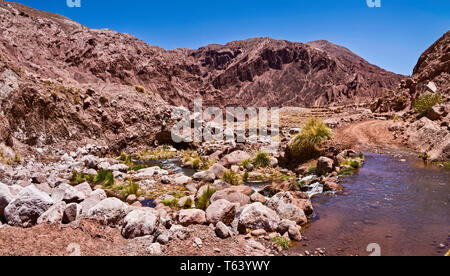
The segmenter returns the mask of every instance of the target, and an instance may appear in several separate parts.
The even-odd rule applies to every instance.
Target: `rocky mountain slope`
[[[424,52],[419,59],[417,64],[414,69],[412,77],[402,81],[400,88],[391,93],[386,95],[373,104],[372,110],[378,112],[395,112],[406,121],[406,125],[399,129],[402,133],[406,135],[406,142],[413,148],[418,151],[422,152],[424,157],[428,157],[433,160],[450,160],[450,31],[445,34]],[[442,96],[441,103],[434,105],[432,109],[426,114],[418,114],[414,107],[418,99],[428,94],[437,94],[439,92]]]
[[[257,38],[232,42],[225,45],[208,45],[197,50],[179,49],[169,51],[158,47],[150,46],[128,34],[123,34],[108,30],[98,30],[90,29],[61,16],[35,10],[18,4],[8,3],[1,1],[1,18],[0,23],[1,37],[0,50],[4,59],[27,71],[42,77],[75,81],[79,83],[98,83],[103,82],[144,86],[148,90],[161,95],[167,102],[177,105],[190,103],[193,97],[203,97],[208,104],[220,105],[299,106],[316,106],[339,103],[364,101],[381,95],[384,91],[397,85],[402,77],[372,65],[348,50],[325,41],[312,42],[307,44],[275,40],[268,38]]]

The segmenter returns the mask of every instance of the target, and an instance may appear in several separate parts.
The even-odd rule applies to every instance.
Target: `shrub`
[[[242,177],[244,183],[248,181],[249,177],[249,172],[247,171],[245,171]]]
[[[113,174],[113,172],[109,170],[99,170],[97,174],[94,179],[94,183],[97,184],[102,185],[106,187],[113,187],[115,182]]]
[[[70,180],[70,184],[73,185],[77,185],[82,183],[86,181],[86,177],[84,173],[79,174],[77,170],[73,170],[72,172],[72,176]]]
[[[433,93],[435,94],[429,94],[419,97],[415,102],[414,107],[417,113],[418,113],[423,116],[427,114],[432,108],[434,106],[437,104],[443,103],[443,99],[442,94],[438,93]]]
[[[238,184],[239,186],[240,180],[239,182],[239,177],[235,172],[231,171],[227,171],[223,174],[222,179],[223,181],[231,185],[237,186]]]
[[[139,195],[139,191],[140,187],[139,184],[135,183],[134,181],[130,180],[127,185],[123,190],[122,193],[124,196],[133,195],[131,194],[138,195]]]
[[[179,202],[175,199],[171,199],[173,200],[164,200],[160,202],[166,206],[171,207],[176,207],[178,203]]]
[[[356,169],[360,168],[361,167],[361,163],[355,160],[353,160],[350,162],[350,166]]]
[[[283,237],[274,237],[269,240],[278,246],[282,247],[285,250],[289,249],[291,245],[291,241]]]
[[[242,167],[247,168],[248,168],[249,165],[252,164],[252,160],[251,159],[248,159],[244,160],[241,164]]]
[[[139,171],[139,170],[148,168],[150,166],[143,164],[138,164],[140,165],[135,165],[129,168],[129,171]]]
[[[133,163],[131,155],[128,155],[124,152],[122,152],[119,158],[119,162],[120,161],[124,164],[129,166],[133,166]]]
[[[270,158],[268,154],[263,152],[258,152],[255,156],[254,161],[253,159],[253,164],[257,167],[268,167],[270,164]]]
[[[316,166],[313,166],[309,168],[308,173],[309,175],[314,174],[317,168]]]
[[[311,159],[317,156],[323,143],[327,139],[331,139],[333,136],[332,130],[324,124],[321,120],[316,118],[311,118],[307,123],[300,133],[293,139],[289,145],[289,149],[292,156],[302,161]]]
[[[210,203],[211,196],[217,191],[209,186],[208,186],[207,190],[198,198],[196,199],[195,204],[196,208],[199,209],[205,210],[209,207]]]
[[[136,92],[140,93],[144,93],[146,92],[145,88],[141,86],[135,85],[134,88]]]
[[[192,208],[193,202],[191,198],[187,198],[184,203],[182,207],[184,209],[188,209]]]

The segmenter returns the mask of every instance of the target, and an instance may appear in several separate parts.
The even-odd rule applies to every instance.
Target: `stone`
[[[153,243],[147,248],[146,253],[150,255],[157,256],[162,255],[163,251],[162,250],[161,244],[157,243]]]
[[[171,181],[171,178],[168,176],[165,175],[161,177],[161,182],[162,184],[166,184],[166,185],[171,183],[172,179]]]
[[[251,201],[254,202],[259,202],[265,204],[268,200],[264,196],[259,193],[256,192],[254,193],[250,196]]]
[[[252,236],[258,237],[267,235],[267,231],[263,229],[259,229],[255,230],[251,232]]]
[[[80,204],[82,208],[82,213],[87,213],[89,209],[90,209],[96,205],[103,200],[107,198],[106,192],[102,189],[98,189],[94,191],[93,191],[89,197],[87,199],[80,203]]]
[[[220,162],[223,166],[228,167],[230,167],[234,165],[239,165],[244,161],[251,158],[251,156],[247,153],[243,151],[237,150],[239,151],[235,151],[223,157]]]
[[[239,224],[243,226],[248,229],[263,229],[269,232],[273,232],[277,229],[280,222],[280,218],[276,212],[269,208],[258,202],[245,207],[240,215],[239,220]]]
[[[169,235],[171,239],[173,239],[186,240],[189,236],[190,233],[189,232],[187,228],[180,225],[172,225],[169,231]]]
[[[9,186],[9,189],[12,196],[14,197],[16,196],[22,191],[23,187],[18,185],[11,185],[13,186]]]
[[[79,204],[75,203],[72,203],[67,205],[64,211],[62,221],[64,224],[68,224],[77,220],[77,219],[81,213],[82,208]]]
[[[297,134],[301,132],[301,128],[297,127],[292,127],[291,129],[290,127],[289,134],[293,135]]]
[[[211,205],[207,208],[206,213],[206,222],[215,225],[219,222],[223,222],[224,224],[229,226],[231,224],[235,217],[236,213],[236,205],[224,199],[220,199],[211,203]]]
[[[91,195],[92,191],[92,189],[89,183],[85,182],[83,183],[78,185],[74,187],[75,189],[76,190],[84,194],[85,198],[87,198]]]
[[[282,219],[278,227],[278,233],[280,233],[282,235],[289,231],[290,227],[295,227],[297,226],[296,222],[290,220],[284,219]]]
[[[334,182],[333,182],[327,181],[329,182],[325,182],[324,187],[324,191],[342,191],[343,189],[344,188],[340,185]]]
[[[291,240],[296,241],[302,241],[302,236],[297,226],[290,226],[288,230],[288,234]]]
[[[293,197],[291,193],[287,192],[281,192],[272,197],[267,204],[268,207],[277,212],[281,219],[291,220],[301,225],[306,224],[308,220],[304,211],[299,205],[301,200]]]
[[[6,185],[2,183],[0,183],[0,217],[2,217],[4,213],[4,210],[13,199],[13,196],[10,191],[10,188]]]
[[[317,175],[321,175],[326,173],[330,173],[333,172],[334,164],[334,160],[331,159],[326,157],[320,157],[317,163],[316,172]]]
[[[57,223],[61,223],[63,218],[64,212],[66,208],[66,203],[62,201],[56,203],[40,216],[37,221],[37,224],[41,224],[46,223],[50,224]]]
[[[156,241],[157,242],[163,245],[165,245],[169,243],[170,241],[170,236],[168,231],[163,231],[165,232],[160,233],[157,238]]]
[[[47,211],[54,203],[51,197],[47,194],[38,190],[35,186],[31,185],[23,189],[8,205],[4,210],[4,215],[8,224],[12,226],[22,227],[25,224],[31,225],[31,226],[36,224],[39,217]]]
[[[217,163],[210,167],[208,171],[212,172],[215,176],[216,179],[220,179],[227,170],[225,167]]]
[[[74,203],[79,203],[86,199],[86,195],[82,192],[76,189],[72,186],[67,184],[61,184],[53,190],[52,194],[52,198],[55,202],[62,201],[66,202],[67,204]]]
[[[126,204],[116,198],[108,198],[101,201],[92,208],[88,210],[87,215],[88,217],[97,219],[105,222],[111,225],[119,225],[123,220],[127,214],[127,210],[128,208]]]
[[[278,160],[278,159],[273,157],[273,158],[270,159],[270,166],[273,167],[277,167],[279,163]]]
[[[201,239],[199,238],[195,238],[194,241],[194,246],[199,247],[197,248],[201,248],[203,247],[203,243]]]
[[[237,203],[241,206],[247,205],[251,203],[250,197],[240,192],[238,192],[234,189],[230,188],[222,190],[221,190],[213,194],[211,198],[211,202],[214,202],[221,199],[224,199],[232,203]]]
[[[195,180],[209,182],[213,183],[215,179],[216,178],[214,173],[210,171],[201,171],[203,172],[198,172],[194,174],[192,178]]]
[[[128,195],[126,199],[126,201],[128,204],[132,204],[132,203],[136,202],[137,198],[138,197],[134,194],[130,194],[132,195]]]
[[[158,214],[154,211],[150,209],[139,209],[130,212],[125,218],[122,230],[122,234],[125,238],[129,239],[133,239],[139,237],[153,235],[157,229],[160,223],[160,219]]]
[[[432,107],[430,111],[426,114],[426,117],[431,120],[434,121],[441,120],[439,119],[443,118],[449,114],[449,112],[446,107],[445,105],[440,104]]]
[[[222,222],[218,222],[216,225],[215,230],[216,235],[220,238],[222,239],[226,239],[230,237],[231,237],[231,232],[229,228],[223,223]]]
[[[199,209],[189,209],[185,210],[181,210],[178,215],[178,220],[182,226],[187,226],[197,224],[202,224],[206,223],[206,215],[204,211]]]
[[[193,179],[187,176],[181,175],[182,176],[175,177],[173,180],[174,184],[179,185],[185,185],[191,182],[192,180]]]

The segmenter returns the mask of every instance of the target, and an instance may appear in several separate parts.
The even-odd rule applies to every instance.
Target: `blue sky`
[[[81,0],[81,8],[69,8],[64,0],[15,0],[31,7],[61,14],[92,28],[106,28],[132,34],[148,43],[169,49],[178,48],[197,48],[212,43],[223,44],[230,41],[263,36],[302,42],[323,39],[345,46],[370,62],[393,72],[410,75],[420,55],[436,40],[450,29],[450,0],[381,0],[381,8],[369,8],[364,0],[226,0],[165,0],[132,0],[128,1],[108,0]]]

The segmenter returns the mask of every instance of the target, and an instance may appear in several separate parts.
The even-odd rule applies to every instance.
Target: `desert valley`
[[[252,38],[223,45],[209,45],[196,49],[166,49],[149,45],[133,36],[106,29],[91,29],[60,15],[36,10],[20,4],[0,1],[0,255],[54,255],[281,256],[369,255],[373,244],[380,245],[384,255],[446,255],[449,249],[450,136],[450,30],[420,55],[411,77],[396,74],[371,64],[348,49],[323,40],[304,43],[264,38]],[[204,107],[279,107],[279,133],[265,138],[259,130],[253,137],[247,128],[244,142],[231,140],[174,142],[172,128],[177,122],[173,110],[193,110],[194,99],[202,99]],[[199,113],[191,112],[187,124],[206,129],[208,124]],[[223,124],[215,127],[229,133]]]

